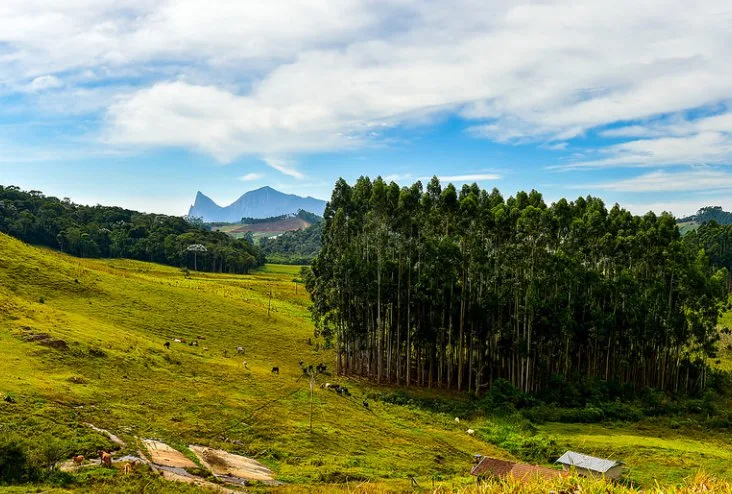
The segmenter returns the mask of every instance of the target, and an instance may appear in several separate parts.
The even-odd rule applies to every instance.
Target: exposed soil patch
[[[240,484],[245,484],[239,481],[255,481],[272,484],[276,483],[272,471],[264,465],[252,459],[237,455],[221,450],[201,446],[191,445],[189,447],[196,455],[204,466],[205,466],[215,475],[223,481]]]
[[[27,331],[27,328],[23,328],[25,331],[21,337],[24,341],[29,342],[36,342],[43,345],[56,349],[63,350],[68,350],[68,344],[63,340],[54,338],[50,335],[46,333],[38,333],[31,331]]]
[[[148,451],[152,463],[156,465],[167,467],[172,467],[177,469],[196,468],[197,466],[194,462],[178,451],[164,443],[155,440],[145,439],[143,441]]]

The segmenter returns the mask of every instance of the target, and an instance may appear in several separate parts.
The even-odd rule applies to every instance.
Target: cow
[[[111,454],[101,450],[98,450],[98,454],[100,458],[100,465],[103,465],[108,467],[112,467],[112,456]]]
[[[279,375],[279,368],[276,366],[272,368],[271,372],[272,374],[276,374]]]
[[[77,455],[72,458],[74,464],[78,467],[80,467],[84,461],[85,457],[82,455]]]
[[[458,424],[460,423],[460,419],[457,417],[455,417],[454,422]]]
[[[164,344],[164,347],[167,349],[171,348],[170,347],[170,342],[166,341]]]
[[[182,343],[182,340],[177,338],[175,338],[174,341],[176,343]]]
[[[472,436],[472,434],[473,436],[475,431],[472,429],[467,429],[466,432],[467,434]]]
[[[237,353],[240,354],[244,354],[245,352],[244,348],[242,346],[238,346],[236,349]]]
[[[346,397],[350,396],[350,393],[347,387],[340,387],[337,392],[340,396],[344,396]]]
[[[247,361],[243,361],[243,367],[247,369],[248,369],[248,366]]]
[[[132,473],[133,470],[137,463],[137,462],[138,461],[134,460],[133,461],[125,463],[124,468],[124,475],[128,475],[128,474]]]

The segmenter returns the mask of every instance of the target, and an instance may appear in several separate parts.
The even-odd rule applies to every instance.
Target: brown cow
[[[100,465],[103,465],[108,467],[112,467],[112,456],[111,454],[101,450],[98,451],[98,452],[100,459]]]
[[[73,462],[77,467],[82,465],[81,464],[84,462],[85,457],[82,455],[77,455],[72,458]]]

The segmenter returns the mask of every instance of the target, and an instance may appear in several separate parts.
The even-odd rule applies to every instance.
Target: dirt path
[[[166,444],[159,441],[144,438],[143,442],[149,453],[151,462],[157,465],[182,469],[189,468],[196,468],[197,466],[194,462],[180,452],[171,447]]]
[[[248,481],[257,481],[271,484],[276,483],[271,470],[264,465],[252,459],[237,455],[221,450],[201,446],[191,445],[189,447],[196,455],[203,465],[218,477],[225,481],[237,483],[241,480]]]
[[[126,443],[119,438],[119,437],[104,429],[99,428],[94,425],[90,423],[84,423],[84,425],[94,430],[107,436],[113,442],[122,448],[126,448]]]

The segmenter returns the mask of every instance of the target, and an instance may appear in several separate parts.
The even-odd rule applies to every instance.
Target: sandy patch
[[[152,463],[158,465],[179,468],[196,468],[195,463],[180,452],[176,450],[164,443],[146,438],[143,442],[148,451]]]
[[[217,476],[228,477],[234,477],[251,481],[274,482],[273,472],[263,464],[252,459],[226,452],[226,451],[200,446],[191,445],[190,448],[196,455],[204,466]]]

